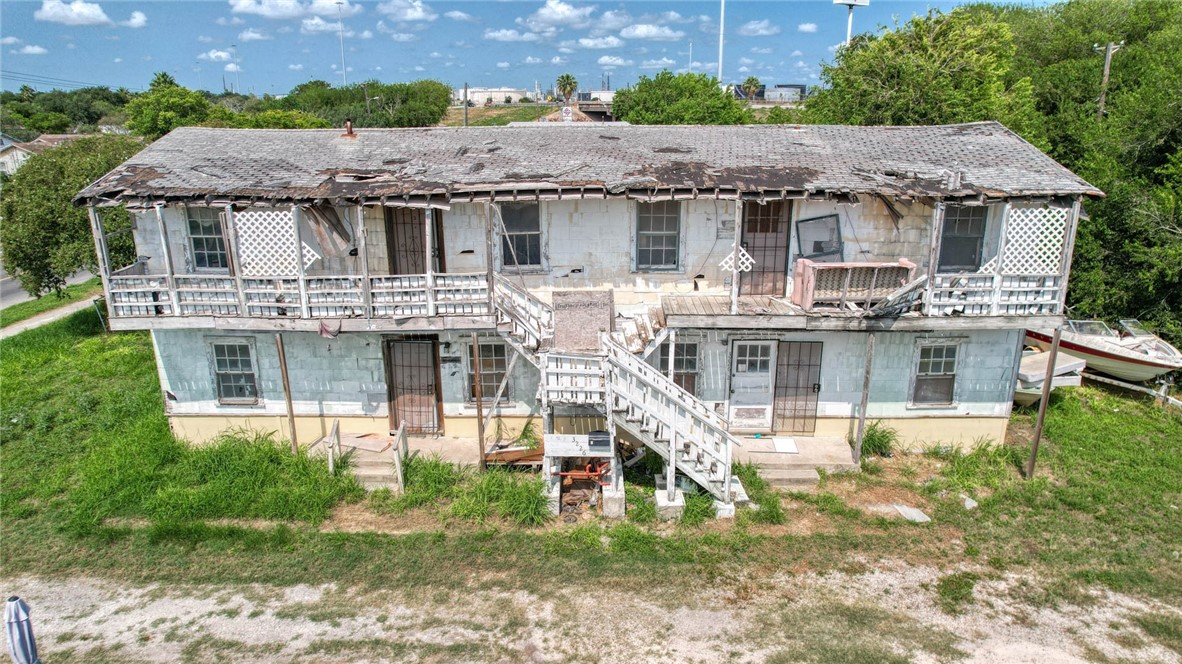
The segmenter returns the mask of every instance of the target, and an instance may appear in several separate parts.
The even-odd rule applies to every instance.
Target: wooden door
[[[773,380],[774,376],[776,343],[772,341],[735,341],[732,352],[732,370],[730,396],[730,422],[734,429],[770,430],[772,424]]]
[[[745,203],[742,224],[742,245],[755,262],[751,271],[741,273],[739,295],[763,295],[783,297],[786,293],[790,226],[789,219],[790,204],[785,201],[770,201],[763,205],[756,203]]]
[[[426,210],[417,208],[386,208],[385,228],[390,274],[397,275],[409,275],[426,274],[427,268]],[[442,225],[440,215],[437,211],[434,215],[432,243],[433,272],[444,272],[442,258]]]
[[[811,434],[815,432],[818,401],[820,386],[822,342],[780,342],[777,357],[775,400],[774,409],[774,431],[780,433]]]
[[[432,337],[387,340],[385,344],[386,371],[389,391],[389,407],[392,414],[391,427],[395,427],[405,419],[410,433],[436,433],[441,430],[442,414],[442,403],[439,387],[439,372],[437,339]]]

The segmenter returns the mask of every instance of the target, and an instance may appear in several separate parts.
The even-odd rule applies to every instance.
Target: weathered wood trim
[[[743,201],[736,201],[734,239],[734,246],[732,254],[732,279],[730,291],[731,303],[730,315],[736,315],[738,312],[739,288],[740,274],[739,257],[741,249],[743,206]]]
[[[1068,223],[1068,237],[1065,245],[1061,271],[1062,277],[1060,284],[1059,303],[1059,313],[1066,312],[1066,302],[1068,284],[1073,258],[1074,246],[1078,229],[1082,202],[1082,198],[1077,197],[1073,202]]]
[[[867,337],[867,342],[861,399],[859,407],[857,428],[853,459],[854,463],[860,463],[861,459],[866,419],[866,412],[868,405],[876,337],[872,331]]]
[[[437,312],[435,285],[434,228],[435,224],[434,209],[428,208],[425,212],[425,233],[424,237],[425,247],[425,270],[426,294],[427,300],[426,304],[428,316],[434,316]]]
[[[1051,328],[1063,323],[1064,315],[1024,316],[979,316],[884,318],[752,315],[732,316],[672,315],[666,314],[666,323],[669,328],[756,330],[877,331],[1003,330],[1008,329]]]
[[[108,321],[112,320],[114,307],[111,297],[110,284],[110,277],[111,271],[100,213],[92,204],[88,209],[88,216],[90,221],[95,242],[97,264],[101,279],[108,311]]]
[[[366,318],[371,318],[373,313],[367,235],[364,218],[365,211],[363,206],[359,205],[354,208],[357,218],[356,236],[358,240],[362,277],[362,295]]]
[[[224,317],[206,316],[173,316],[169,317],[129,317],[109,318],[110,328],[117,331],[183,329],[262,331],[319,331],[320,319],[295,319],[259,318],[228,316]],[[439,316],[430,318],[420,317],[399,319],[383,318],[372,319],[354,318],[341,319],[341,332],[383,332],[388,333],[411,332],[423,332],[496,328],[495,318],[491,315],[481,316]]]
[[[226,205],[224,222],[226,235],[228,235],[227,250],[228,261],[231,267],[231,272],[235,281],[238,298],[240,315],[245,316],[249,313],[242,283],[241,266],[239,262],[240,253],[233,209],[233,205]]]
[[[930,313],[931,310],[935,278],[941,243],[945,211],[945,202],[939,200],[934,207],[932,213],[932,233],[929,251],[929,257],[927,269],[928,278],[926,286],[924,309],[925,313]]]
[[[290,440],[293,455],[298,455],[298,444],[294,411],[284,341],[281,333],[275,333],[275,340],[284,393],[284,397],[288,423]]]
[[[303,245],[300,227],[303,220],[303,211],[297,206],[293,206],[292,211],[293,223],[296,242],[297,259],[298,267],[298,286],[301,316],[304,318],[310,318],[310,307],[308,302],[306,276],[306,270],[303,257]]]
[[[990,309],[991,315],[997,315],[1000,303],[1003,277],[1002,268],[1005,255],[1005,245],[1007,237],[1007,231],[1012,208],[1011,203],[1007,201],[1003,208],[1000,224],[998,244],[994,274],[994,287]]]
[[[167,229],[163,213],[163,205],[157,205],[154,209],[162,244],[165,265],[169,286],[169,296],[171,307],[171,311],[175,314],[179,314],[179,298],[174,279],[176,272],[168,236]]]
[[[493,256],[494,248],[494,237],[492,219],[492,211],[491,204],[485,203],[483,206],[485,214],[486,269],[488,288],[489,311],[494,311],[495,301],[495,283],[494,279],[495,265]]]

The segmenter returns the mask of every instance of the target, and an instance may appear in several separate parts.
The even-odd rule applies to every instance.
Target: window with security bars
[[[250,344],[237,342],[233,343],[211,343],[214,366],[214,378],[219,402],[226,404],[256,404],[258,399],[257,377]]]
[[[953,403],[958,349],[956,344],[933,344],[920,346],[918,363],[911,403],[925,405]]]
[[[698,344],[677,342],[674,346],[673,355],[673,379],[676,384],[691,394],[696,396],[696,386],[699,369],[698,364]],[[666,343],[660,346],[658,352],[657,369],[668,376],[670,355],[670,344]]]
[[[502,203],[500,207],[504,230],[502,237],[502,265],[508,269],[536,269],[542,267],[542,248],[539,205],[535,203]]]
[[[508,364],[508,349],[505,344],[497,343],[479,343],[481,377],[482,401],[490,401],[494,398],[501,383],[506,375]],[[476,401],[476,359],[473,345],[469,345],[468,371],[469,401]],[[506,384],[506,394],[511,388]]]
[[[187,208],[188,230],[194,268],[200,270],[228,270],[229,266],[225,240],[222,229],[220,212],[217,208],[197,207]]]
[[[636,261],[638,270],[676,270],[679,266],[680,216],[680,204],[676,201],[663,201],[659,202],[638,204]]]
[[[954,272],[977,271],[981,266],[988,208],[981,206],[972,207],[948,205],[945,210],[938,267],[938,272]]]

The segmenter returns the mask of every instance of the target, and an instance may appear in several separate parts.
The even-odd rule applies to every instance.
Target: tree
[[[40,133],[62,134],[68,131],[71,125],[71,118],[63,113],[53,112],[38,112],[31,117],[25,122],[25,126]]]
[[[748,101],[754,101],[756,95],[757,95],[762,84],[758,77],[754,76],[748,76],[743,83],[741,87],[745,94]]]
[[[155,90],[166,87],[177,87],[178,84],[174,77],[164,71],[155,73],[149,88],[151,90]]]
[[[634,87],[617,91],[613,101],[613,113],[621,120],[634,124],[662,125],[683,124],[695,124],[710,125],[751,123],[752,114],[733,96],[720,88],[717,79],[702,73],[675,74],[665,69],[652,78],[642,76]]]
[[[571,96],[578,90],[578,84],[576,79],[571,73],[565,73],[556,78],[556,90],[563,98],[565,103],[569,104]]]
[[[859,35],[849,45],[838,49],[835,63],[822,65],[823,87],[805,103],[806,119],[814,123],[868,125],[924,125],[997,120],[1038,146],[1046,145],[1029,78],[1012,78],[1016,51],[1010,27],[979,7],[960,8],[946,15],[934,10],[880,35]]]
[[[204,121],[210,110],[210,103],[202,94],[179,86],[172,85],[155,88],[131,100],[125,108],[128,118],[127,127],[134,133],[153,140],[180,126],[197,125]]]
[[[5,269],[15,276],[26,291],[35,296],[63,287],[68,276],[79,270],[96,268],[96,253],[87,211],[72,204],[72,198],[81,190],[143,148],[142,142],[127,136],[96,135],[79,139],[50,149],[31,157],[4,187],[4,196],[0,208],[0,243],[4,248],[3,257]],[[112,262],[117,266],[128,264],[136,257],[129,232],[111,237],[109,244]],[[130,227],[129,215],[122,207],[104,209],[104,226],[109,231],[124,230]]]

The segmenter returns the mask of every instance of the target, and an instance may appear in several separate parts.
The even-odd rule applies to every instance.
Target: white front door
[[[771,426],[774,387],[776,342],[772,341],[735,341],[733,347],[730,404],[730,424],[733,429],[770,430]]]

